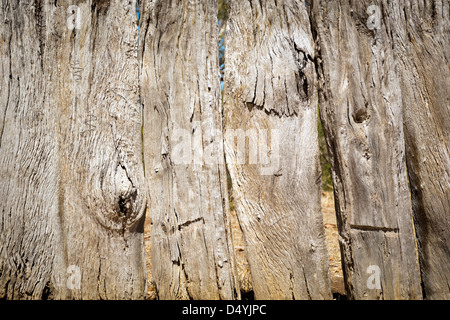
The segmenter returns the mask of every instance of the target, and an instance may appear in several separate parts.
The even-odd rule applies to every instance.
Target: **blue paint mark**
[[[138,22],[137,26],[138,30],[137,45],[137,54],[138,56],[139,48],[139,1],[137,0],[136,3],[136,13]],[[138,98],[139,111],[141,114],[141,106],[140,95]]]

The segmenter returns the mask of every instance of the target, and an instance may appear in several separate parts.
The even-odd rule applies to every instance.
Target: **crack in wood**
[[[373,231],[392,232],[397,233],[399,232],[399,228],[380,227],[375,226],[361,225],[352,225],[351,223],[350,227],[351,229],[363,231]]]
[[[189,220],[179,225],[178,226],[178,230],[180,231],[185,228],[191,226],[195,225],[200,224],[201,221],[201,225],[205,224],[205,221],[203,217],[200,217],[193,220]]]

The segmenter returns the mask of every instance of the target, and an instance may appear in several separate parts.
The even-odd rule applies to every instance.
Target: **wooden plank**
[[[149,209],[153,224],[151,234],[152,256],[152,273],[159,299],[233,299],[241,297],[237,281],[231,233],[223,149],[222,122],[217,43],[218,38],[217,1],[177,1],[144,2],[141,7],[141,40],[142,49],[141,90],[144,115],[143,133],[145,166],[150,198]]]
[[[330,281],[328,275],[328,259],[320,199],[320,176],[317,122],[317,98],[313,43],[307,12],[303,1],[293,1],[279,2],[271,0],[243,1],[228,1],[229,11],[226,44],[225,93],[225,139],[227,164],[231,175],[237,214],[245,238],[245,250],[248,258],[254,291],[255,299],[331,299]]]
[[[416,249],[406,166],[402,110],[401,74],[396,64],[389,27],[382,18],[387,15],[378,1],[335,1],[313,1],[309,7],[313,28],[317,37],[320,60],[316,61],[320,82],[320,113],[332,161],[333,175],[340,241],[347,294],[353,299],[422,299],[420,275]]]
[[[3,1],[0,5],[1,86],[0,105],[1,111],[0,182],[0,298],[18,299],[139,299],[145,296],[145,265],[142,226],[147,197],[141,155],[137,46],[135,1],[131,1],[124,6],[122,1],[99,2],[84,2],[70,8],[65,3],[44,1],[24,2]]]
[[[397,58],[397,65],[401,73],[401,84],[406,144],[406,156],[410,184],[414,217],[417,234],[424,292],[426,299],[450,299],[450,141],[450,95],[449,91],[450,83],[449,57],[450,35],[450,20],[449,15],[450,5],[448,0],[432,0],[420,1],[414,0],[386,4],[393,41]]]

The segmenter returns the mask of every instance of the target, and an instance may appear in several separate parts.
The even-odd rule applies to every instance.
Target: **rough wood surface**
[[[450,92],[450,20],[449,16],[450,6],[448,0],[410,0],[385,3],[384,15],[392,35],[398,67],[401,71],[401,83],[406,143],[406,154],[419,251],[424,292],[427,299],[450,299],[450,141]]]
[[[17,299],[134,299],[143,298],[145,293],[145,267],[142,224],[146,200],[146,193],[142,162],[138,93],[137,27],[135,1],[83,1],[70,11],[71,1],[0,1],[0,77],[1,81],[0,104],[0,200],[0,298]],[[79,20],[73,15],[78,13]]]
[[[149,208],[152,221],[151,237],[152,251],[152,273],[159,299],[232,299],[241,297],[236,277],[234,251],[232,247],[223,148],[218,57],[217,0],[197,1],[178,0],[173,1],[146,1],[141,6],[140,38],[141,44],[141,92],[144,121],[143,129],[145,168],[150,190]]]
[[[420,276],[416,248],[405,158],[402,108],[401,73],[395,61],[390,25],[386,25],[384,17],[390,14],[389,6],[383,1],[323,1],[311,1],[310,9],[314,29],[318,39],[320,58],[317,63],[320,80],[320,110],[332,162],[336,205],[347,294],[354,299],[422,299]],[[379,271],[380,286],[376,281],[375,271]]]
[[[303,1],[248,1],[228,0],[229,14],[226,43],[225,94],[225,138],[227,164],[232,178],[233,192],[238,217],[245,238],[245,249],[249,262],[255,299],[331,299],[330,282],[328,276],[328,259],[320,201],[320,175],[317,124],[317,98],[313,43],[307,12]]]

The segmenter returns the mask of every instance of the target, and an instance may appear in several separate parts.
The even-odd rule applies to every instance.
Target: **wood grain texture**
[[[146,176],[149,184],[150,202],[149,208],[152,221],[151,241],[152,247],[152,273],[159,299],[233,299],[241,297],[237,280],[229,214],[223,147],[218,56],[217,0],[197,1],[178,0],[173,1],[147,1],[141,4],[142,16],[140,25],[141,57],[141,92],[144,115],[143,135]]]
[[[330,281],[328,275],[328,259],[320,201],[320,176],[317,122],[317,95],[313,43],[308,15],[303,1],[242,1],[232,0],[228,2],[229,16],[226,39],[225,98],[225,143],[227,164],[232,179],[233,193],[238,217],[244,235],[245,249],[249,262],[255,299],[331,299]]]
[[[450,141],[450,95],[449,91],[450,85],[450,20],[449,16],[450,6],[448,0],[432,0],[420,1],[412,1],[384,2],[387,27],[392,34],[398,67],[401,72],[401,84],[406,144],[406,155],[411,191],[415,224],[417,233],[424,292],[427,299],[450,299]]]
[[[331,155],[340,241],[347,294],[354,299],[422,299],[421,282],[417,257],[410,197],[406,167],[402,109],[401,71],[397,64],[389,27],[383,19],[391,14],[385,1],[310,1],[309,7],[314,31],[317,36],[320,59],[317,64],[320,80],[320,111],[329,150]],[[373,266],[380,269],[381,286],[377,288],[370,285]],[[374,21],[370,20],[372,14],[371,5],[375,5],[380,11],[378,27],[374,27]]]
[[[85,1],[78,4],[80,20],[74,24],[69,1],[0,1],[0,45],[1,55],[0,76],[2,88],[0,95],[1,132],[0,171],[2,181],[0,185],[0,298],[17,299],[142,299],[145,293],[145,264],[142,226],[147,195],[143,171],[138,93],[137,26],[135,1]],[[80,272],[79,283],[76,278],[76,269]]]

